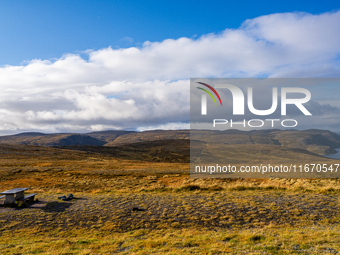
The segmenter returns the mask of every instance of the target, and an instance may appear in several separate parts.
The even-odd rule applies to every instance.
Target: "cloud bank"
[[[117,129],[187,128],[189,121],[189,78],[194,77],[309,77],[340,77],[340,11],[314,15],[303,13],[292,13],[272,14],[245,21],[239,29],[226,29],[220,33],[204,35],[197,39],[188,38],[168,39],[161,42],[145,42],[142,47],[135,47],[116,49],[109,47],[95,51],[87,50],[88,59],[84,59],[76,54],[67,54],[56,60],[32,60],[21,66],[4,66],[0,68],[0,134],[32,130],[48,132],[82,132],[94,130]]]

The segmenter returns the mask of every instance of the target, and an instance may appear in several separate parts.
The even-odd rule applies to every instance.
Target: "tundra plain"
[[[269,178],[264,179],[234,178],[213,179],[189,178],[190,144],[187,131],[122,132],[115,136],[109,132],[86,135],[63,134],[59,135],[24,134],[0,138],[0,191],[18,187],[32,187],[27,193],[38,193],[36,202],[25,207],[6,207],[0,203],[0,254],[327,254],[338,253],[340,249],[340,182],[337,178],[327,179]],[[283,160],[287,162],[324,162],[336,164],[340,161],[319,156],[325,152],[336,149],[339,141],[337,135],[324,131],[311,130],[303,133],[285,133],[278,131],[268,134],[231,133],[223,135],[223,142],[230,147],[230,159],[236,163],[263,155],[264,160]],[[63,201],[57,197],[72,193],[76,199]],[[254,144],[259,153],[254,156]]]

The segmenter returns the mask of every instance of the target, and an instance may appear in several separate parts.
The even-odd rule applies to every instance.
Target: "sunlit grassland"
[[[142,229],[120,233],[97,229],[88,230],[80,228],[75,228],[71,230],[56,229],[47,231],[42,228],[23,229],[16,231],[2,233],[0,246],[2,254],[115,254],[119,253],[126,254],[245,254],[331,254],[336,252],[339,248],[340,239],[339,234],[339,226],[319,226],[287,227],[269,227],[250,229],[238,229],[234,230],[224,229],[217,230],[189,228],[173,229],[174,228],[152,230]]]
[[[36,147],[24,147],[15,147],[1,155],[0,190],[5,190],[16,187],[32,187],[29,191],[37,193],[38,202],[31,206],[19,209],[0,207],[0,254],[172,254],[243,254],[311,254],[334,253],[340,250],[340,236],[340,181],[336,179],[196,179],[192,179],[188,174],[189,165],[185,163],[170,163],[127,160],[91,153]],[[76,199],[69,201],[58,200],[58,196],[73,193]],[[132,211],[138,207],[141,211]]]

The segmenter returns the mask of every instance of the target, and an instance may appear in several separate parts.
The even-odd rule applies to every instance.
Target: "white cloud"
[[[55,61],[43,60],[33,60],[22,66],[5,66],[0,68],[0,129],[4,134],[9,130],[76,131],[96,130],[112,128],[132,128],[143,130],[152,127],[185,127],[189,120],[189,77],[340,77],[340,11],[317,15],[303,13],[288,13],[268,15],[245,21],[239,29],[227,29],[218,34],[208,34],[196,39],[191,38],[168,39],[161,42],[145,42],[141,48],[134,47],[118,49],[107,48],[96,51],[87,51],[89,57],[86,61],[76,54],[68,54]]]
[[[132,44],[134,40],[133,39],[133,38],[126,36],[121,39],[121,40],[128,44]]]

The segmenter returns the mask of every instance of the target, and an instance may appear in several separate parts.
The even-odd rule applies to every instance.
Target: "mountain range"
[[[274,148],[290,149],[293,154],[298,152],[310,154],[321,155],[336,153],[336,148],[340,148],[340,135],[327,130],[323,130],[311,129],[302,131],[290,130],[273,130],[258,130],[248,131],[232,130],[222,131],[200,130],[156,130],[140,132],[133,131],[113,130],[84,133],[86,134],[63,133],[46,134],[35,132],[27,132],[14,135],[0,136],[0,144],[45,146],[58,148],[93,152],[129,158],[149,160],[153,161],[188,162],[190,155],[190,142],[203,147],[210,143],[222,145],[237,146],[244,148],[255,148],[254,145],[265,145]],[[248,147],[244,145],[253,145]]]

